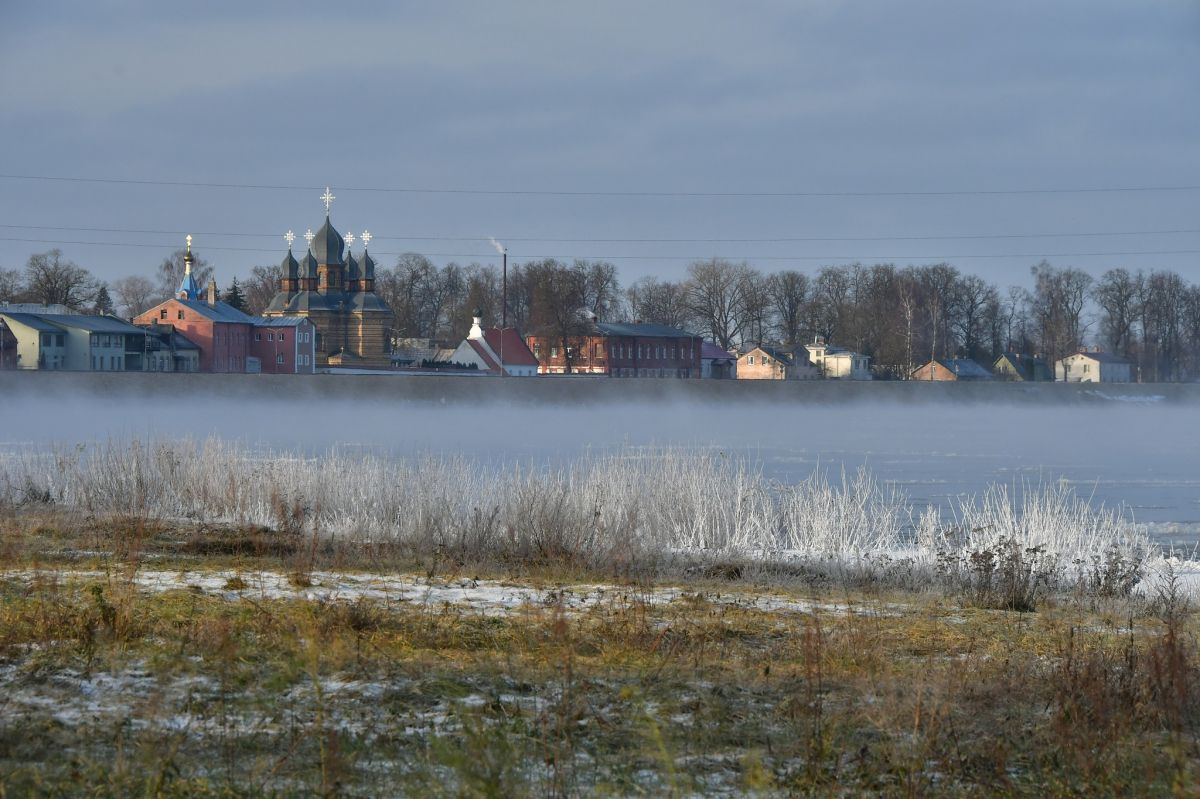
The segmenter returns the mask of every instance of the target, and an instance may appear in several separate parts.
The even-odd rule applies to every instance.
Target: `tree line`
[[[646,276],[622,287],[615,265],[601,261],[544,259],[511,265],[508,271],[507,320],[519,330],[569,340],[584,334],[591,319],[667,324],[700,335],[727,349],[764,343],[799,346],[817,337],[868,355],[878,377],[904,378],[932,358],[965,357],[989,365],[1006,350],[1039,355],[1051,363],[1090,342],[1131,360],[1136,378],[1147,382],[1200,379],[1200,289],[1171,270],[1109,269],[1097,277],[1081,269],[1042,262],[1031,268],[1032,288],[1016,285],[1003,288],[947,263],[913,266],[849,264],[822,267],[813,273],[791,270],[764,273],[748,263],[716,258],[689,264],[685,278],[675,281]],[[394,313],[392,339],[420,338],[455,343],[467,334],[474,310],[482,312],[484,326],[501,324],[504,293],[500,268],[477,263],[437,265],[420,253],[404,253],[392,267],[377,267],[375,288]],[[150,276],[136,274],[105,284],[55,250],[31,255],[24,270],[0,269],[0,301],[62,304],[78,312],[135,316],[172,296],[184,277],[183,249],[165,259]],[[219,298],[252,315],[259,315],[279,290],[279,266],[255,266],[246,280],[232,279]],[[192,271],[202,290],[212,275],[211,265],[197,257]]]

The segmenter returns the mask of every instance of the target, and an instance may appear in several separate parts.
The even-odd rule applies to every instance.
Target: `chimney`
[[[209,279],[207,287],[207,303],[210,308],[214,308],[217,300],[217,289],[215,280]]]

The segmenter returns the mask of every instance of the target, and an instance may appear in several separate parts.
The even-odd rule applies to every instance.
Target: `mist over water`
[[[854,402],[850,403],[636,401],[586,404],[474,403],[299,398],[250,401],[205,394],[170,398],[42,396],[29,394],[4,397],[0,425],[0,452],[23,448],[156,436],[205,438],[214,435],[264,449],[286,449],[317,456],[335,446],[348,451],[365,449],[405,455],[424,452],[470,456],[486,462],[560,463],[584,452],[651,445],[709,447],[756,462],[766,476],[793,484],[821,468],[833,477],[865,467],[882,483],[902,490],[915,505],[934,504],[949,518],[958,498],[982,494],[989,484],[1034,485],[1063,479],[1093,505],[1119,509],[1164,543],[1195,544],[1200,537],[1200,409],[1190,404],[1120,403],[1080,405],[1036,404]]]

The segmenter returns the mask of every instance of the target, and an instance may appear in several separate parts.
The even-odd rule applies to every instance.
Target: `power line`
[[[494,237],[507,242],[553,243],[789,243],[812,242],[899,241],[990,240],[1048,238],[1109,237],[1190,234],[1200,233],[1200,229],[1048,233],[927,236],[814,237],[738,238],[535,238],[500,236]],[[130,229],[36,225],[0,224],[0,228],[30,230],[56,230],[76,232],[92,232],[182,236],[186,234],[225,237],[279,238],[278,233],[263,233]],[[450,237],[416,236],[394,236],[372,235],[373,239],[384,241],[428,241],[486,242],[490,239],[485,236]]]
[[[650,191],[514,190],[458,189],[403,187],[337,187],[339,191],[408,194],[565,196],[630,197],[810,197],[815,198],[854,197],[951,196],[1037,195],[1167,192],[1197,191],[1200,186],[1172,186],[983,190],[901,191],[760,192]],[[165,181],[32,175],[0,174],[0,179],[151,186],[299,191],[321,191],[324,186],[177,181]]]
[[[874,261],[878,262],[901,261],[934,261],[954,259],[1040,258],[1096,257],[1198,254],[1200,249],[1108,252],[1042,253],[903,255],[790,255],[786,256],[696,255],[597,255],[557,254],[531,254],[521,256],[529,260],[546,259],[582,259],[603,261],[620,260],[641,260],[706,261],[716,257],[732,260],[779,261]],[[97,246],[149,248],[163,249],[164,245],[153,244],[0,237],[0,241]],[[253,248],[206,246],[203,250],[242,252],[279,252],[279,248]],[[446,257],[481,258],[492,253],[422,253],[427,256]],[[402,252],[382,251],[375,255],[402,255],[407,253]]]

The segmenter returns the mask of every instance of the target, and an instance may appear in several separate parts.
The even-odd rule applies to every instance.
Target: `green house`
[[[1037,356],[1010,352],[1006,352],[997,359],[993,367],[996,379],[1023,382],[1051,382],[1055,379],[1051,367],[1043,360]]]

